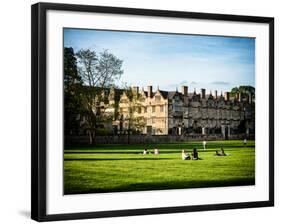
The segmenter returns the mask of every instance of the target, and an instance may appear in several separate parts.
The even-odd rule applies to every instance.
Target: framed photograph
[[[32,6],[32,220],[44,221],[155,214],[270,206],[274,206],[274,18],[144,9],[46,3],[39,3]]]

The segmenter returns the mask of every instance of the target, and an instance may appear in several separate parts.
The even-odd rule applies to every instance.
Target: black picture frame
[[[32,176],[31,189],[31,218],[37,221],[44,221],[67,220],[108,217],[125,216],[170,213],[230,209],[259,207],[274,206],[274,18],[268,17],[262,17],[203,13],[186,12],[180,11],[171,11],[144,9],[80,5],[47,3],[37,3],[32,6],[32,14],[31,21],[32,29],[31,33],[32,39],[31,55],[32,63],[31,67],[32,83],[32,102],[31,115],[32,139],[31,172]],[[134,15],[149,16],[199,19],[223,21],[246,22],[269,24],[269,116],[269,147],[269,200],[265,201],[203,205],[168,207],[121,210],[63,214],[56,214],[48,215],[46,211],[46,146],[47,142],[46,137],[46,130],[47,126],[46,115],[47,106],[46,101],[46,42],[46,12],[49,10],[57,10],[81,12],[85,12],[89,13],[94,12],[129,15]]]

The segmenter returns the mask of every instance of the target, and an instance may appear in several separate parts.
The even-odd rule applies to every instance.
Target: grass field
[[[248,141],[246,147],[244,147],[242,141],[211,141],[207,143],[207,150],[203,152],[201,142],[192,142],[175,144],[131,145],[102,145],[66,148],[64,151],[64,186],[65,194],[108,192],[136,191],[145,190],[176,189],[185,188],[210,187],[245,185],[251,185],[255,184],[255,141]],[[181,149],[191,152],[193,147],[197,147],[201,160],[195,161],[181,159]],[[159,155],[150,154],[142,156],[142,152],[145,147],[150,151],[155,148],[161,150]],[[224,148],[226,153],[231,155],[223,157],[214,156],[216,150],[220,149],[220,146]]]

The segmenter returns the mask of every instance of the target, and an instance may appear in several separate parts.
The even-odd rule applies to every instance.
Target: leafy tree
[[[251,86],[238,86],[240,87],[236,87],[232,88],[231,92],[230,93],[231,96],[235,96],[239,93],[241,94],[242,98],[246,97],[247,95],[252,94],[253,98],[255,95],[255,88]]]
[[[82,102],[84,106],[85,110],[85,115],[87,123],[87,128],[89,135],[90,139],[90,143],[94,143],[97,128],[106,120],[109,119],[105,113],[106,107],[104,103],[106,99],[105,93],[110,87],[115,86],[115,82],[120,79],[121,75],[123,74],[122,65],[123,61],[119,59],[115,56],[106,50],[97,55],[95,51],[88,49],[81,49],[76,53],[76,57],[78,61],[78,73],[82,78],[84,86],[82,94]]]
[[[142,105],[140,100],[141,96],[139,93],[132,88],[130,87],[126,87],[125,92],[128,99],[127,103],[126,101],[127,107],[127,112],[124,117],[124,118],[128,125],[127,131],[128,139],[128,143],[130,143],[130,135],[134,133],[140,133],[145,126],[145,124],[146,124],[143,116],[138,115],[141,109],[142,109]]]
[[[65,135],[77,134],[79,128],[80,122],[77,115],[81,114],[80,92],[82,85],[82,81],[77,71],[77,64],[73,48],[64,48],[64,129]]]
[[[238,87],[234,87],[234,89],[233,87],[230,93],[230,96],[233,96],[234,97],[235,95],[236,97],[239,92],[239,88]]]
[[[245,95],[248,94],[255,94],[255,88],[251,86],[240,86],[239,89],[240,93],[245,94]]]

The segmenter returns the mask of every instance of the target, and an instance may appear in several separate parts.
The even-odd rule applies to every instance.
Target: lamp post
[[[246,114],[246,108],[245,105],[243,109],[244,111],[244,121],[245,135],[245,139],[247,135],[247,127]]]

